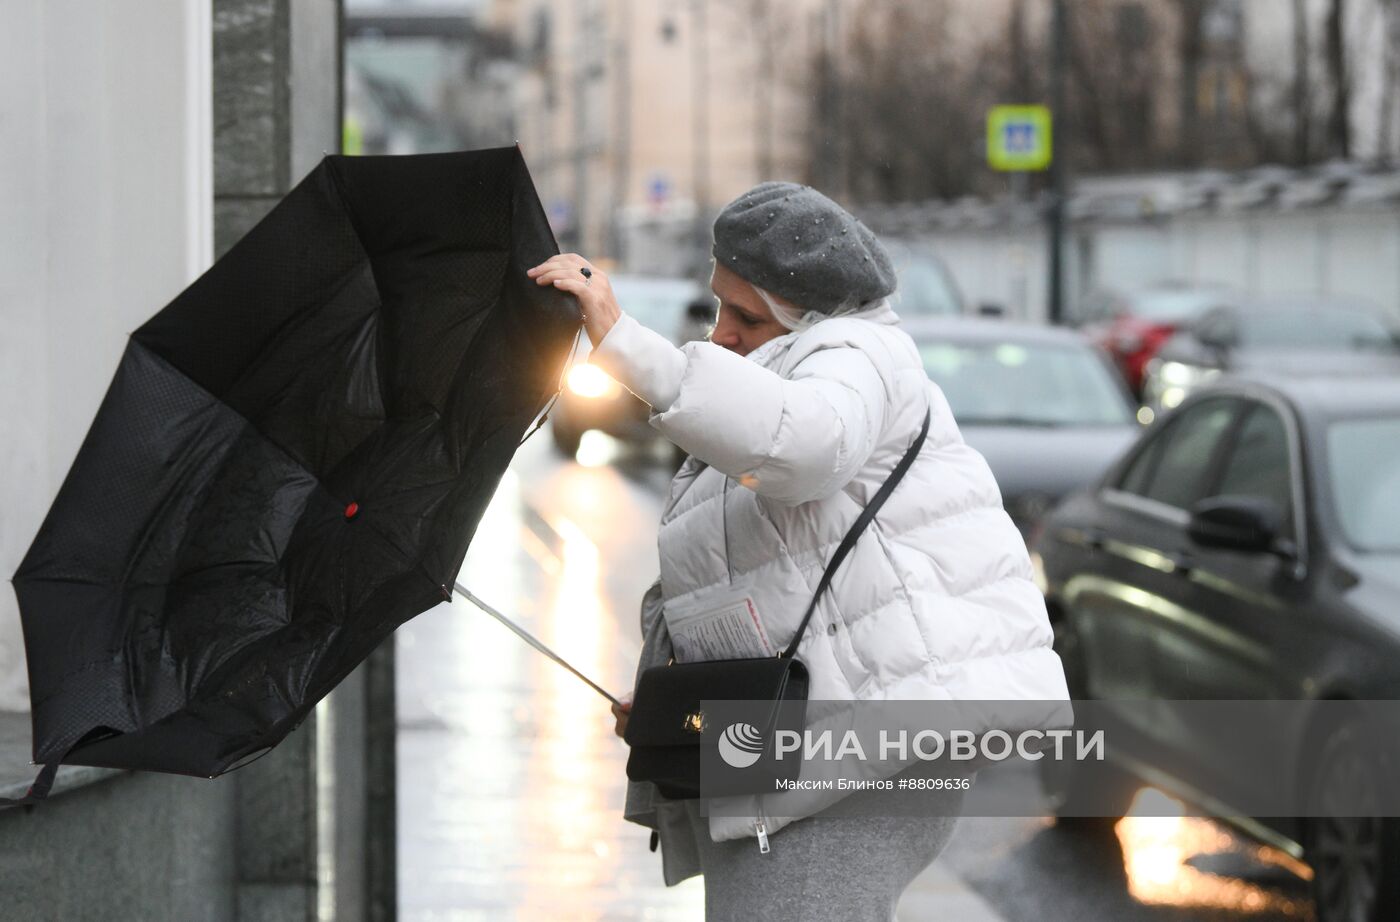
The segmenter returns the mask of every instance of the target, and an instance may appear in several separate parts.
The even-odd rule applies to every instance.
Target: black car
[[[1025,537],[1029,537],[1047,511],[1063,496],[1093,482],[1114,458],[1129,447],[1142,429],[1134,417],[1135,405],[1108,357],[1079,333],[1066,329],[1006,320],[949,318],[909,320],[902,325],[918,346],[926,373],[942,390],[964,439],[986,459],[1000,489],[1004,506]]]
[[[1175,407],[1190,393],[1222,373],[1250,373],[1255,371],[1290,373],[1400,374],[1400,341],[1393,320],[1366,302],[1308,298],[1267,298],[1208,309],[1166,341],[1146,365],[1141,400],[1155,413]]]
[[[1170,701],[1275,699],[1306,704],[1287,714],[1307,713],[1307,701],[1400,699],[1400,378],[1272,377],[1216,382],[1158,421],[1092,489],[1069,498],[1050,514],[1035,549],[1058,648],[1075,698],[1151,702],[1170,711]],[[1298,819],[1241,816],[1234,821],[1245,831],[1311,863],[1320,921],[1400,919],[1400,826],[1394,818]],[[1126,772],[1227,817],[1248,785],[1277,784],[1293,792],[1325,791],[1328,785],[1390,784],[1378,766],[1344,759],[1347,727],[1299,721],[1303,726],[1278,726],[1298,757],[1268,774],[1224,776],[1203,770],[1199,778],[1167,777],[1124,763]],[[1136,727],[1147,745],[1194,765],[1206,758],[1211,741],[1190,737],[1167,713]],[[1073,797],[1073,780],[1051,770],[1047,785],[1052,800]],[[1308,777],[1292,769],[1305,753],[1321,762]]]

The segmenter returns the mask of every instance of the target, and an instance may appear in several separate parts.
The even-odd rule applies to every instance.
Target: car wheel
[[[1072,832],[1096,835],[1111,833],[1118,820],[1125,815],[1139,786],[1138,780],[1125,770],[1106,762],[1088,766],[1073,761],[1042,758],[1037,764],[1041,788],[1057,827]],[[1084,701],[1087,697],[1087,680],[1079,639],[1064,617],[1055,620],[1053,645],[1063,664],[1071,699]]]
[[[1312,890],[1318,922],[1386,922],[1400,917],[1400,827],[1395,818],[1373,815],[1348,817],[1322,815],[1307,819],[1305,857],[1313,869]],[[1379,805],[1383,786],[1389,783],[1383,768],[1365,755],[1356,742],[1356,726],[1345,724],[1330,735],[1319,751],[1316,770],[1308,794],[1308,803],[1318,805],[1313,812],[1328,814],[1328,805],[1343,796],[1351,811],[1371,800]]]
[[[580,445],[583,433],[566,425],[562,425],[556,420],[551,427],[552,439],[555,449],[564,457],[572,459],[576,456]]]

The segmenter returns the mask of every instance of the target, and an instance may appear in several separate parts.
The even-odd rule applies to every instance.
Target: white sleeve
[[[884,425],[886,387],[870,357],[861,349],[844,343],[813,351],[796,365],[790,378],[784,378],[748,359],[708,342],[691,342],[679,348],[624,314],[599,345],[590,359],[652,407],[651,425],[683,449],[764,496],[791,505],[832,495],[850,481],[868,458]]]

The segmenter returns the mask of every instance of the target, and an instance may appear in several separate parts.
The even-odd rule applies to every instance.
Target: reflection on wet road
[[[1233,910],[1246,915],[1296,919],[1310,917],[1311,911],[1302,893],[1304,877],[1311,876],[1308,868],[1275,849],[1244,842],[1215,823],[1189,816],[1163,816],[1162,803],[1176,803],[1155,790],[1140,791],[1137,802],[1154,801],[1153,816],[1127,816],[1114,828],[1122,850],[1129,895],[1142,904],[1211,910]]]
[[[647,850],[648,831],[622,820],[626,748],[613,734],[607,700],[460,598],[412,621],[399,631],[399,852],[401,917],[406,920],[689,920],[703,917],[703,893],[698,879],[668,890],[661,882],[659,856]],[[485,601],[504,612],[604,687],[618,693],[631,687],[639,645],[636,604],[656,573],[654,538],[659,491],[630,481],[612,468],[555,463],[543,439],[528,443],[503,481],[472,545],[460,581]]]
[[[647,850],[647,830],[621,820],[627,748],[614,735],[607,701],[460,598],[407,623],[398,633],[400,913],[405,922],[485,920],[702,920],[703,890],[698,877],[672,889],[661,884],[660,856]],[[524,445],[483,521],[461,575],[461,582],[614,693],[630,690],[639,644],[637,605],[657,571],[654,528],[669,475],[665,463],[589,435],[575,464],[556,459],[543,435]],[[964,818],[940,862],[942,876],[921,900],[906,899],[900,920],[953,918],[942,911],[907,911],[908,906],[939,907],[948,890],[968,885],[981,896],[979,919],[1135,922],[1269,922],[1311,919],[1302,867],[1275,852],[1252,845],[1215,824],[1192,818],[1129,816],[1103,837],[1070,834],[1042,819]]]
[[[1048,818],[964,817],[941,860],[979,893],[1007,920],[1142,922],[1277,922],[1313,919],[1307,896],[1308,868],[1277,849],[1261,846],[1209,820],[1182,815],[1182,804],[1151,788],[1140,789],[1128,816],[1115,823],[1090,821],[1075,828],[1059,828]],[[1033,769],[1026,765],[981,773],[978,786],[991,785],[993,798],[1003,786],[1011,797],[1024,801],[1026,787],[1039,785]]]

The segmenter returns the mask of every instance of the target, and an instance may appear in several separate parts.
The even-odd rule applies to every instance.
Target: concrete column
[[[394,922],[397,918],[396,833],[397,829],[396,772],[397,722],[396,717],[395,640],[392,634],[367,660],[360,671],[366,672],[366,767],[367,805],[364,829],[366,874],[365,881],[366,922]]]
[[[248,922],[392,919],[395,906],[392,789],[392,697],[377,722],[390,726],[388,756],[367,749],[371,726],[367,705],[367,666],[356,670],[274,751],[230,775],[237,783],[235,882],[239,919]],[[213,0],[214,223],[216,253],[225,253],[328,153],[338,152],[340,139],[342,10],[338,0]],[[369,777],[387,761],[389,806],[385,825],[383,777],[376,779],[376,813],[369,814]],[[371,898],[381,901],[371,916]]]
[[[320,160],[323,154],[339,151],[341,75],[340,46],[341,13],[339,0],[214,0],[214,141],[215,251],[224,253]]]
[[[315,746],[317,715],[311,716],[269,754],[229,775],[236,782],[235,887],[238,922],[315,922],[318,918],[317,764]]]

